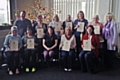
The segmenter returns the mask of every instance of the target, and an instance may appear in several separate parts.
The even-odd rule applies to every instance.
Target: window
[[[59,15],[57,11],[53,14],[58,14],[60,18],[60,20],[65,20],[67,15],[70,14],[73,20],[77,18],[77,13],[82,10],[85,14],[85,18],[89,20],[91,20],[93,16],[93,15],[97,14],[98,4],[96,3],[100,0],[53,0],[53,6],[54,4],[53,8],[57,10],[61,10],[61,12]]]
[[[9,23],[10,21],[10,9],[9,0],[1,0],[0,5],[0,23]]]

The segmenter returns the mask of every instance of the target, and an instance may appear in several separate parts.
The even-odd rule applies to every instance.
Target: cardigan
[[[95,55],[98,59],[99,52],[98,51],[99,47],[100,49],[100,44],[99,37],[95,34],[92,35],[91,43],[95,48],[96,49],[92,49],[92,51]],[[83,40],[88,40],[88,34],[85,34],[82,39],[82,44],[80,45],[83,45]]]

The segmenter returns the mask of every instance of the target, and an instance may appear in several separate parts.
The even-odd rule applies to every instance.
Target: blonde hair
[[[84,14],[84,12],[83,11],[79,11],[77,15],[77,19],[79,19],[79,14],[82,13],[83,15],[83,19],[85,19]]]
[[[115,20],[115,15],[114,17],[113,13],[107,13],[104,18],[105,23],[107,23],[107,16],[111,16],[112,18],[113,23]]]
[[[58,22],[59,20],[59,18],[57,14],[56,13],[53,17],[53,22],[55,17],[56,17]]]
[[[17,26],[12,26],[11,28],[11,32],[12,34],[13,30],[18,30]]]

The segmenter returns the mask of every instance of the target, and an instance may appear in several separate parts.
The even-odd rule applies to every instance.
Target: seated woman
[[[20,36],[18,35],[16,34],[18,34],[17,30],[18,30],[16,26],[12,26],[14,27],[11,27],[11,34],[8,34],[5,39],[4,44],[4,45],[6,49],[5,48],[5,53],[7,57],[7,62],[9,70],[9,75],[13,75],[13,70],[16,69],[15,73],[18,74],[19,74],[19,68],[18,70],[19,66],[19,55],[20,53],[19,52],[22,46],[22,41]]]
[[[64,62],[64,70],[67,71],[72,71],[72,66],[74,65],[72,65],[75,54],[76,40],[74,35],[72,35],[72,31],[70,27],[66,27],[68,28],[65,28],[65,33],[66,34],[62,35],[61,39],[60,48],[62,48],[62,55]],[[66,40],[66,42],[69,41],[70,43],[70,45],[66,47],[70,47],[68,49],[70,50],[67,50],[63,49],[64,45],[68,44],[67,45],[69,44],[65,43]]]
[[[24,50],[24,54],[23,54],[25,62],[25,71],[28,72],[31,70],[29,69],[31,65],[31,68],[32,66],[32,72],[35,72],[36,70],[36,48],[38,44],[37,38],[33,35],[32,34],[32,30],[30,26],[28,27],[27,28],[27,34],[26,35],[22,37],[22,39]],[[32,59],[31,62],[31,64],[30,63],[30,57]],[[35,46],[30,46],[29,44],[34,45]],[[30,42],[31,39],[31,44]],[[32,42],[33,39],[33,44]],[[29,48],[28,46],[29,45]]]
[[[58,40],[56,35],[55,34],[54,29],[51,25],[49,28],[48,26],[48,32],[44,35],[43,39],[43,43],[44,51],[43,52],[44,56],[44,60],[48,63],[49,63],[49,59],[53,57],[54,53],[54,51],[58,43]]]
[[[97,61],[98,55],[98,50],[100,46],[100,44],[98,36],[94,34],[94,27],[91,25],[90,24],[87,28],[87,33],[83,36],[81,48],[82,46],[83,50],[83,51],[80,52],[79,57],[80,62],[81,66],[81,70],[84,72],[88,71],[92,73],[96,72],[94,70],[94,66],[93,66],[95,61]],[[83,41],[86,40],[90,40],[91,42],[91,51],[84,50],[84,48],[83,44],[84,46]]]

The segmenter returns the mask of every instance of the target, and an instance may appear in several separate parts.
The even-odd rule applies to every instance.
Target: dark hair
[[[23,11],[20,12],[26,13],[27,12],[23,10]]]
[[[52,30],[52,34],[51,39],[54,39],[56,35],[55,34],[54,28],[51,26],[49,26],[48,29],[50,28]],[[48,31],[47,34],[49,35]]]
[[[42,17],[42,15],[38,15],[37,18]]]
[[[55,35],[55,32],[53,27],[51,26],[47,27],[49,28],[53,31],[52,34],[53,35]],[[48,34],[49,34],[49,33],[48,32]]]
[[[90,25],[86,27],[86,31],[89,27],[92,29],[92,34],[91,32],[92,35],[96,33],[94,33],[94,29],[93,25]],[[87,34],[87,31],[86,32]]]

